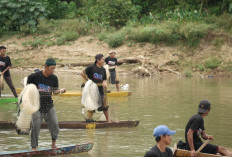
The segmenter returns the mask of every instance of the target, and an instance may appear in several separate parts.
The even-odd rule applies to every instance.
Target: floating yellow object
[[[96,124],[94,123],[89,123],[87,124],[86,125],[86,129],[95,129],[96,128]]]
[[[110,97],[124,97],[129,96],[133,93],[132,92],[128,91],[123,91],[115,92],[117,91],[113,91],[109,93],[106,94]],[[83,94],[79,91],[68,91],[64,93],[60,96],[80,96]],[[22,90],[22,88],[16,88],[17,95],[18,93],[19,95]]]

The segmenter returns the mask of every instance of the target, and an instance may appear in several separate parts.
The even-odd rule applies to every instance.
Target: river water
[[[134,76],[121,76],[121,84],[129,84],[129,90],[132,91],[132,95],[128,97],[116,98],[109,98],[109,112],[112,120],[139,120],[140,122],[136,128],[128,128],[88,129],[90,130],[80,129],[73,130],[65,129],[61,129],[59,135],[57,145],[77,144],[87,141],[94,141],[94,147],[90,152],[86,153],[70,155],[70,157],[78,156],[83,157],[137,157],[143,156],[155,143],[154,137],[152,136],[153,130],[157,125],[166,124],[170,129],[178,131],[173,137],[171,147],[180,140],[184,140],[184,129],[190,117],[197,113],[198,102],[202,99],[207,99],[211,101],[212,109],[207,117],[204,117],[206,133],[214,135],[215,139],[212,143],[218,145],[222,145],[228,147],[232,147],[231,143],[232,139],[231,133],[232,127],[231,115],[232,107],[231,98],[232,80],[228,79],[221,79],[179,78],[137,78]],[[79,121],[83,120],[81,113],[80,105],[81,97],[55,97],[55,106],[59,121]],[[30,149],[30,136],[18,136],[14,130],[0,130],[0,151],[8,151],[15,150]],[[80,86],[74,86],[81,84],[81,76],[72,74],[57,74],[59,81],[60,87],[64,87],[68,90],[80,90]],[[0,106],[0,121],[16,120],[16,112],[14,107],[4,107]],[[43,129],[40,134],[39,147],[49,147],[51,143],[48,129]],[[28,73],[17,73],[12,73],[14,83],[16,87],[20,87],[20,80]],[[7,85],[3,93],[7,94],[11,93]],[[109,89],[116,90],[112,85]]]

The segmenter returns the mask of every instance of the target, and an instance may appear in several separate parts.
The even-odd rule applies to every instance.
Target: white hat
[[[118,53],[114,50],[110,50],[109,53],[109,54],[113,53],[117,54]]]

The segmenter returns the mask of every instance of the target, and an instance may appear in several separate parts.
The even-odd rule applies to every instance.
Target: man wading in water
[[[207,100],[201,100],[198,107],[198,113],[195,115],[191,117],[186,126],[185,131],[186,149],[191,151],[191,157],[197,156],[196,155],[196,150],[200,148],[200,147],[203,143],[200,138],[200,134],[202,138],[206,140],[208,139],[212,140],[215,138],[211,135],[206,134],[206,132],[204,126],[204,122],[203,118],[208,115],[211,109],[211,105],[209,101]],[[231,153],[227,151],[224,147],[220,146],[216,146],[211,144],[207,144],[202,150],[203,153],[215,154],[219,153],[225,156],[231,157]]]
[[[48,126],[52,139],[52,148],[56,148],[56,141],[58,136],[59,130],[59,128],[56,113],[53,102],[52,97],[52,93],[55,94],[64,93],[67,91],[64,89],[58,89],[58,80],[57,76],[53,74],[55,70],[56,66],[56,63],[54,59],[50,58],[48,59],[47,59],[45,63],[44,69],[43,71],[39,71],[28,76],[28,84],[32,84],[31,83],[36,85],[40,94],[40,109],[32,115],[32,119],[31,144],[32,150],[37,150],[38,145],[38,141],[41,125],[43,119],[45,120]]]
[[[84,70],[83,71],[81,75],[87,82],[89,78],[91,80],[98,85],[99,92],[100,96],[99,106],[98,111],[103,111],[103,112],[105,116],[107,121],[110,122],[108,111],[108,106],[105,106],[104,103],[104,89],[102,88],[106,88],[107,85],[106,80],[106,71],[104,67],[104,57],[102,54],[98,54],[95,56],[95,60],[94,64],[93,64],[89,66]],[[95,121],[92,119],[95,111],[88,111],[88,120],[86,121]]]
[[[9,69],[12,67],[11,61],[9,56],[6,56],[6,47],[2,46],[0,46],[0,69],[2,73],[0,74],[3,75],[6,82],[10,88],[13,94],[16,98],[18,97],[14,86],[12,81]],[[0,97],[1,95],[1,89],[0,91]]]

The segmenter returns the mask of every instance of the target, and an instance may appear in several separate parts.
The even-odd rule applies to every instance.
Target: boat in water
[[[87,152],[91,150],[93,146],[93,142],[87,142],[87,143],[71,145],[60,146],[56,148],[39,148],[38,150],[34,151],[30,150],[32,149],[27,150],[9,151],[0,152],[0,157],[29,157],[36,156],[34,157],[44,156],[48,156],[53,155],[51,156],[58,155],[62,155],[78,153]]]
[[[80,121],[59,121],[59,128],[62,129],[91,129],[108,128],[120,128],[125,127],[130,128],[138,126],[139,122],[138,120],[131,120],[129,121],[117,121],[113,122],[101,121],[92,122]],[[15,129],[15,122],[1,121],[0,122],[0,129]],[[47,128],[47,124],[43,122],[41,128]]]
[[[132,92],[128,91],[118,91],[120,92],[114,91],[110,91],[112,92],[107,93],[107,96],[112,97],[124,97],[132,95]],[[61,97],[65,96],[63,97],[68,96],[82,96],[82,92],[80,91],[65,91],[67,92],[60,94],[54,96],[63,96]],[[16,88],[17,95],[18,94],[20,94],[22,90],[22,88]]]

